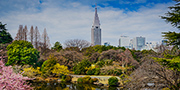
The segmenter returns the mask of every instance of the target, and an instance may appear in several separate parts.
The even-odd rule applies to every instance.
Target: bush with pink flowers
[[[11,66],[5,66],[3,62],[2,61],[1,59],[0,62],[0,90],[30,90],[34,88],[30,87],[31,86],[27,84],[26,80],[31,80],[31,79],[27,77],[23,77],[22,74],[18,73],[17,74],[13,72],[13,68],[12,70]]]

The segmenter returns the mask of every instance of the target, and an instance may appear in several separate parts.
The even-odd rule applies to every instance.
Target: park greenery
[[[8,53],[7,51],[8,56],[8,60],[6,64],[7,65],[14,65],[12,64],[19,65],[25,65],[27,64],[32,65],[37,62],[37,61],[39,57],[39,52],[35,49],[34,49],[32,44],[30,42],[26,41],[20,41],[14,40],[16,41],[12,42],[13,43],[7,46]]]
[[[20,89],[18,88],[27,89],[34,89],[25,81],[29,80],[41,78],[48,81],[47,78],[60,78],[62,82],[71,82],[73,77],[69,76],[73,74],[77,75],[104,75],[115,76],[108,79],[109,86],[120,86],[124,89],[130,89],[135,90],[151,88],[158,89],[163,89],[168,90],[170,89],[175,90],[179,90],[180,86],[180,33],[174,32],[163,32],[163,36],[167,41],[167,45],[160,45],[152,50],[146,50],[138,51],[140,50],[129,49],[122,47],[99,45],[91,46],[90,43],[84,40],[75,39],[73,40],[67,40],[65,43],[65,48],[62,48],[62,44],[57,41],[51,49],[49,47],[47,34],[45,29],[43,35],[44,39],[43,42],[39,42],[37,37],[33,39],[33,27],[31,28],[30,41],[27,40],[27,34],[20,35],[27,32],[27,28],[25,25],[24,32],[18,31],[17,35],[16,40],[12,41],[11,35],[7,31],[5,27],[6,24],[2,24],[0,21],[0,42],[1,46],[0,51],[0,89]],[[176,28],[180,29],[179,19],[180,5],[180,0],[174,0],[178,3],[174,6],[170,7],[170,11],[165,16],[161,16],[161,18],[172,24]],[[94,84],[96,82],[100,79],[92,78],[89,76],[84,77],[76,79],[78,83]],[[36,26],[36,33],[34,36],[39,36],[37,27]],[[148,83],[152,83],[155,84],[151,87]],[[119,77],[120,79],[116,78]]]
[[[7,32],[7,30],[5,26],[6,26],[6,24],[2,24],[0,21],[0,44],[3,44],[12,42],[13,38],[11,36],[9,32]]]

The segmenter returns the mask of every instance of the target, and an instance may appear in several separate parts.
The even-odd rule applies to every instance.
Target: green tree
[[[7,32],[7,29],[5,27],[6,24],[2,24],[0,21],[0,43],[4,43],[3,44],[12,42],[13,39],[12,38],[9,32]]]
[[[56,65],[57,62],[57,58],[53,56],[55,55],[50,55],[48,60],[47,60],[43,63],[41,68],[42,74],[45,78],[46,77],[52,75],[52,70],[53,70],[55,65]]]
[[[20,41],[14,40],[16,41],[12,42],[13,43],[7,46],[8,53],[7,51],[8,57],[8,63],[7,61],[6,65],[15,65],[13,64],[22,65],[28,64],[30,65],[34,65],[34,63],[36,63],[39,57],[39,52],[35,49],[34,49],[32,44],[30,42],[21,40]]]
[[[168,45],[180,45],[180,33],[172,32],[168,31],[170,32],[162,32],[163,35],[164,33],[163,37],[168,40],[168,42],[167,40]]]
[[[162,19],[165,19],[166,22],[171,23],[172,26],[177,28],[180,29],[180,0],[173,0],[177,2],[178,3],[174,5],[176,6],[172,6],[168,8],[171,10],[167,12],[166,15],[167,16],[161,16]],[[167,41],[168,45],[180,45],[180,33],[172,32],[168,31],[170,32],[165,32],[161,33],[165,35],[162,36],[166,38],[165,39],[169,40]]]
[[[174,49],[173,48],[172,54],[166,54],[165,57],[166,58],[153,58],[157,61],[162,65],[168,68],[169,69],[171,69],[173,73],[172,77],[169,81],[169,78],[165,80],[170,83],[169,84],[170,88],[174,90],[179,90],[180,86],[180,77],[179,79],[180,73],[180,58],[178,54],[173,54],[174,53],[179,50],[178,49],[178,48]],[[166,16],[161,16],[161,18],[166,20],[166,22],[171,23],[172,26],[177,28],[180,29],[180,0],[173,0],[177,2],[176,3],[174,6],[169,7],[170,10],[167,14],[166,12]],[[176,45],[180,47],[180,33],[172,32],[168,31],[170,32],[163,32],[163,37],[168,40],[168,42],[167,40],[168,45]]]
[[[62,48],[62,44],[61,46],[60,42],[56,41],[58,42],[55,42],[54,47],[50,48],[54,50],[55,50],[59,52]]]
[[[88,68],[92,65],[91,64],[88,60],[84,59],[86,60],[83,60],[75,66],[73,68],[74,73],[77,74],[85,74],[87,70],[84,68]]]

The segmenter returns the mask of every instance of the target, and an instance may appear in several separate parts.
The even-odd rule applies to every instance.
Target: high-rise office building
[[[101,31],[99,18],[97,12],[97,5],[95,8],[95,13],[94,20],[91,30],[91,41],[92,45],[101,45]]]
[[[141,50],[145,45],[145,37],[140,37],[142,36],[133,38],[133,48],[136,50]]]
[[[127,36],[120,36],[119,41],[119,47],[131,48],[130,47],[130,38]]]

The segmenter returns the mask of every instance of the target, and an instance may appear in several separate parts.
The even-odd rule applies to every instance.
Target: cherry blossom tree
[[[30,87],[31,86],[27,84],[26,80],[31,80],[31,79],[27,77],[23,77],[22,74],[18,73],[17,74],[13,72],[13,69],[11,67],[13,66],[5,66],[1,58],[0,63],[0,90],[30,90],[34,88]]]

